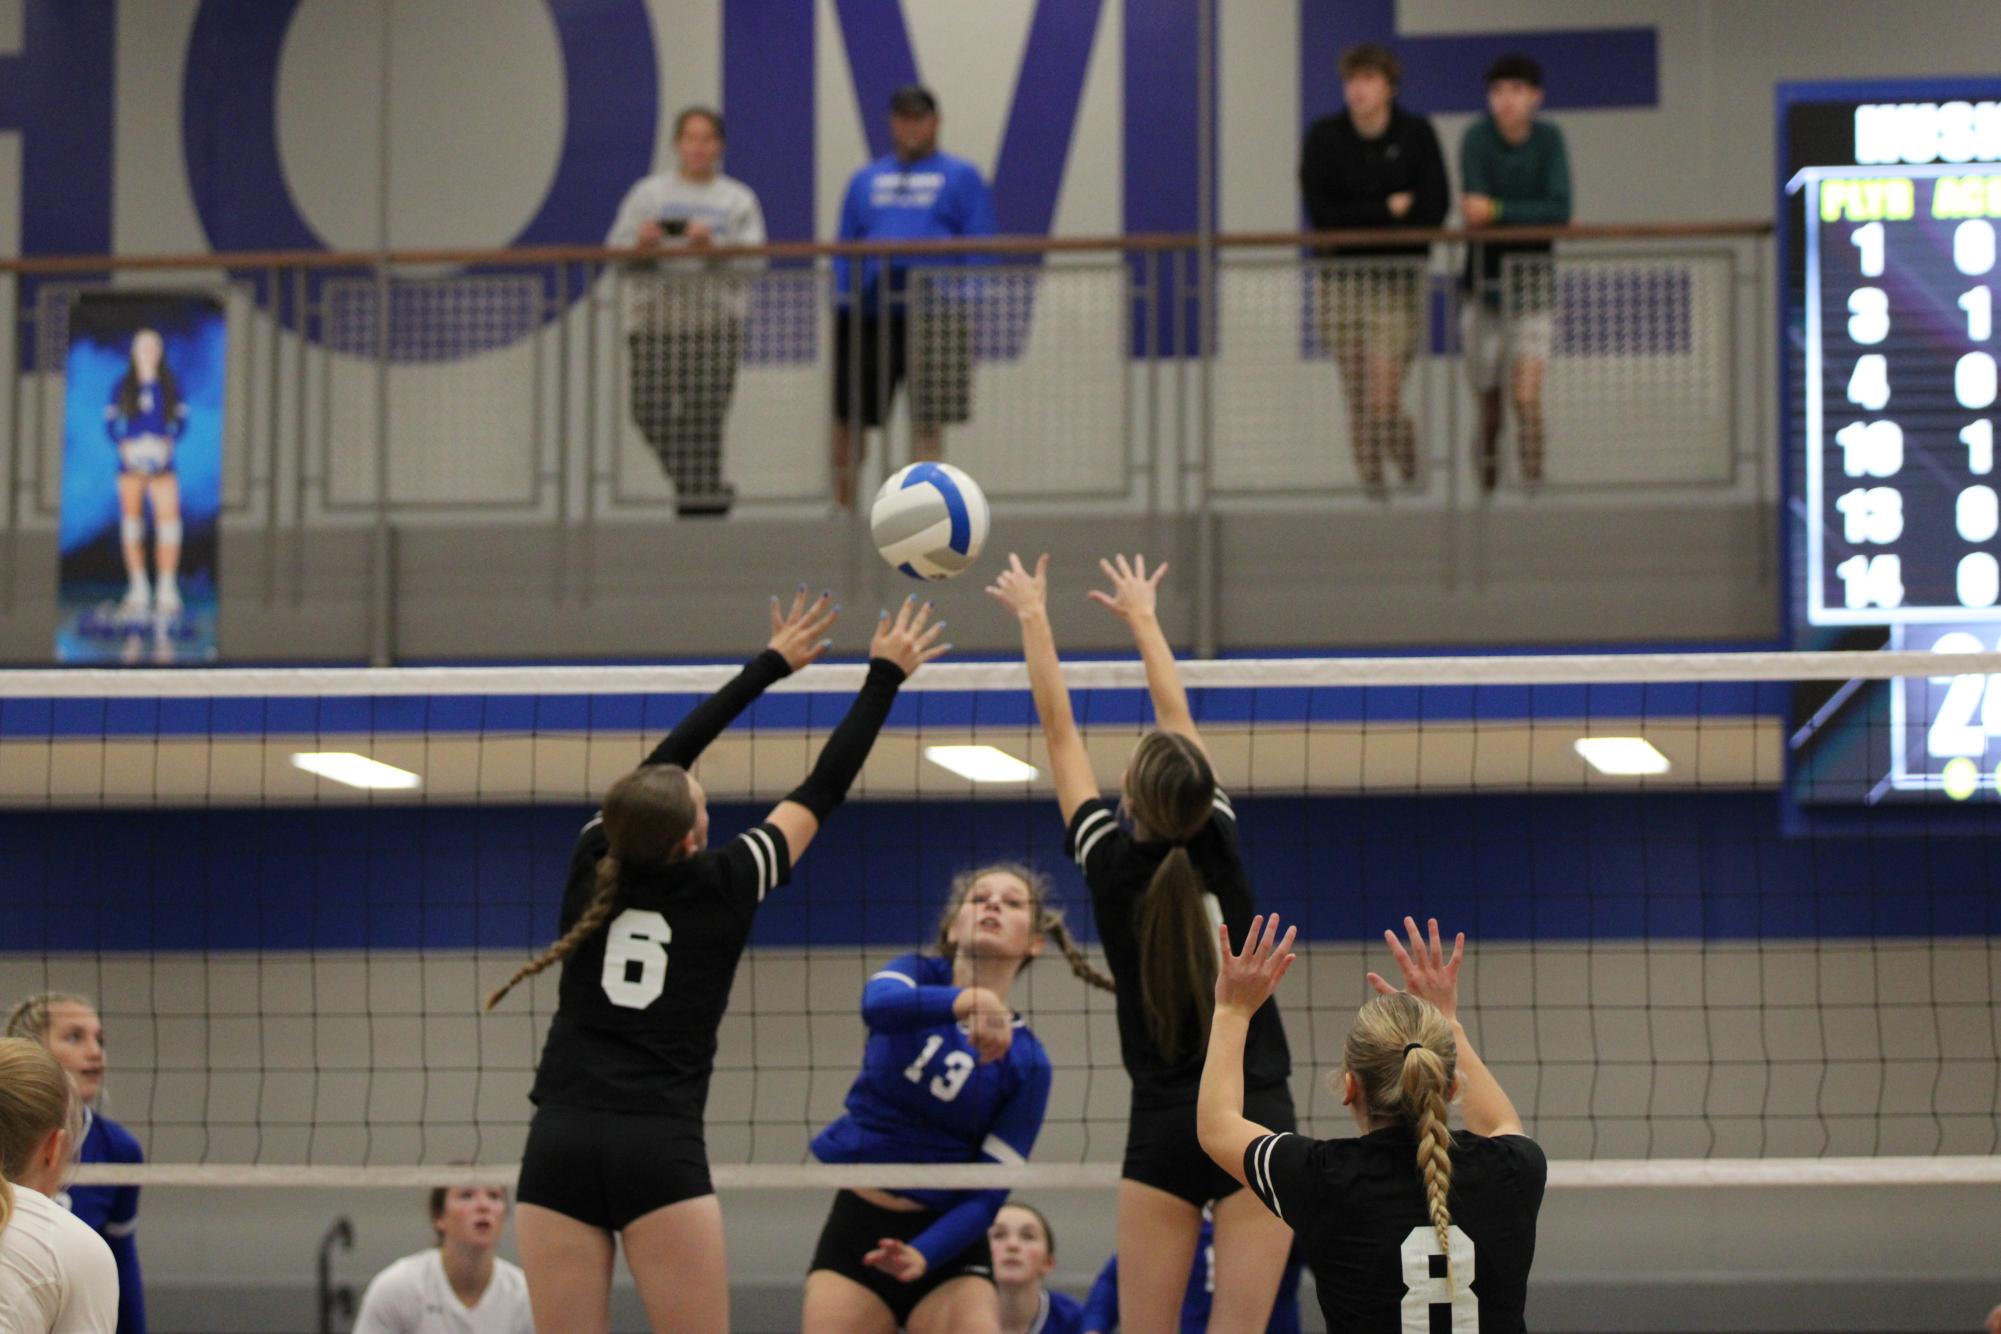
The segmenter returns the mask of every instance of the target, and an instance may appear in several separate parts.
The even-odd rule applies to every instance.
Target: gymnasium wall
[[[776,236],[829,236],[844,178],[882,140],[884,89],[914,74],[944,91],[945,142],[995,179],[1004,228],[1069,236],[1194,228],[1202,189],[1195,0],[838,5],[831,0],[488,0],[474,25],[448,0],[288,0],[251,6],[189,0],[0,0],[0,112],[0,251],[30,254],[596,241],[633,176],[672,161],[667,128],[680,105],[720,100],[731,119],[731,168],[759,187]],[[1294,171],[1300,124],[1338,101],[1332,53],[1350,40],[1394,35],[1407,43],[1410,102],[1434,113],[1449,148],[1480,99],[1479,70],[1499,46],[1541,52],[1575,166],[1584,221],[1760,218],[1770,214],[1770,85],[1777,79],[1949,72],[1979,65],[1984,33],[1963,6],[1825,3],[1418,3],[1251,0],[1219,7],[1213,195],[1223,229],[1292,227],[1298,219]],[[1748,479],[1728,490],[1501,505],[1468,527],[1429,503],[1382,511],[1353,500],[1299,502],[1273,486],[1217,519],[1218,642],[1233,648],[1324,642],[1403,644],[1762,639],[1779,632],[1770,504]],[[653,517],[600,524],[587,606],[542,598],[566,555],[528,525],[464,516],[400,521],[398,655],[535,657],[557,642],[579,657],[655,654],[665,636],[654,568],[688,570],[689,613],[670,632],[683,653],[729,651],[716,627],[741,598],[849,556],[807,500],[767,532],[689,533]],[[352,659],[368,650],[370,535],[347,518],[312,530],[298,586],[249,524],[224,535],[225,651],[234,657]],[[531,462],[484,458],[476,437],[519,386],[515,346],[462,364],[480,390],[397,388],[398,485],[481,499]],[[781,479],[820,475],[818,376],[742,395],[731,458]],[[49,639],[51,525],[30,517],[14,553],[0,659],[37,661]],[[328,377],[332,475],[344,496],[371,494],[372,375],[342,372]],[[1165,484],[1136,485],[1091,535],[1192,555],[1205,535],[1184,522],[1143,519]],[[1035,522],[1034,506],[1012,505],[1007,540],[1051,547],[1065,565],[1092,555],[1073,525]],[[1094,442],[1008,426],[993,395],[979,418],[1028,459],[1071,459]],[[1310,395],[1263,400],[1267,412],[1338,415],[1326,375]],[[1341,451],[1330,427],[1282,434],[1279,457]],[[1005,626],[962,607],[963,647],[1004,648]],[[641,449],[620,483],[656,505],[666,492]],[[1178,424],[1144,441],[1156,479],[1177,466]],[[1464,391],[1449,360],[1417,391],[1442,404]],[[1218,442],[1231,459],[1241,424],[1224,401]],[[764,412],[776,393],[813,404],[804,417]],[[1057,365],[1082,365],[1066,343],[1038,348]],[[1302,577],[1299,552],[1344,578]],[[617,403],[610,379],[584,391]]]

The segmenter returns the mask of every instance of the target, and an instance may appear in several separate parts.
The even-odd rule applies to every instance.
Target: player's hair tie
[[[1402,1055],[1406,1058],[1413,1051],[1421,1049],[1424,1044],[1417,1042],[1413,1042],[1405,1045]]]

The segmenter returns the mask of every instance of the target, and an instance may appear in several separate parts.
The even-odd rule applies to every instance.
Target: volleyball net
[[[1409,913],[1470,935],[1461,1006],[1469,1028],[1566,1186],[2001,1181],[2001,797],[1989,742],[2001,728],[2001,658],[1953,640],[1912,652],[1241,660],[1186,664],[1195,711],[1235,809],[1259,905],[1300,926],[1302,958],[1282,990],[1302,1131],[1344,1135],[1352,1123],[1328,1084],[1369,970],[1387,964],[1380,933]],[[557,993],[552,971],[484,1014],[481,998],[554,936],[570,845],[604,790],[734,667],[0,672],[0,1000],[51,989],[89,996],[103,1015],[110,1059],[104,1107],[146,1146],[144,1167],[89,1167],[90,1179],[148,1184],[405,1186],[512,1174],[532,1109],[526,1095]],[[849,802],[761,912],[722,1029],[707,1132],[719,1187],[985,1184],[1101,1187],[1117,1178],[1128,1096],[1110,997],[1082,986],[1053,954],[1027,969],[1013,995],[1056,1066],[1047,1121],[1028,1168],[819,1167],[805,1146],[840,1107],[861,1057],[860,988],[892,956],[931,945],[953,873],[1003,859],[1047,869],[1086,949],[1096,954],[1089,902],[1064,841],[1021,665],[945,663],[909,682]],[[798,782],[862,678],[859,666],[817,666],[779,684],[713,745],[698,766],[719,840],[752,823]],[[1070,662],[1075,710],[1108,793],[1151,715],[1137,662]]]

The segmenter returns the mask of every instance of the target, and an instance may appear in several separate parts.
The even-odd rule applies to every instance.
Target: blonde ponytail
[[[1436,1007],[1406,993],[1375,997],[1361,1008],[1346,1043],[1344,1058],[1348,1071],[1357,1077],[1370,1120],[1394,1121],[1411,1127],[1417,1140],[1416,1165],[1427,1208],[1456,1298],[1458,1285],[1451,1261],[1449,1201],[1452,1179],[1448,1092],[1456,1072],[1456,1048],[1451,1025]]]
[[[1437,1233],[1441,1252],[1447,1259],[1448,1276],[1451,1272],[1449,1195],[1452,1172],[1446,1091],[1451,1078],[1440,1055],[1419,1044],[1410,1048],[1404,1056],[1401,1086],[1405,1106],[1416,1108],[1417,1162],[1424,1184],[1429,1214]]]

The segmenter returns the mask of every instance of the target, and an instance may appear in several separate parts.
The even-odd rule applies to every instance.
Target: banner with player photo
[[[217,657],[217,530],[220,511],[227,324],[221,303],[200,293],[84,293],[71,307],[60,518],[60,560],[55,655],[63,663],[193,663]]]

